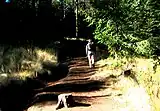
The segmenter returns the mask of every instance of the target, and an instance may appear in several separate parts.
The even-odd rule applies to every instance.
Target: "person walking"
[[[89,66],[91,68],[95,67],[95,46],[94,42],[90,39],[89,39],[87,44],[86,47],[86,54],[88,58]]]

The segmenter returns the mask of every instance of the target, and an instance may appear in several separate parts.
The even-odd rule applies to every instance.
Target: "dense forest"
[[[37,41],[41,39],[43,40],[47,39],[52,38],[52,40],[59,40],[65,37],[74,37],[85,38],[94,37],[98,42],[106,45],[111,53],[111,55],[136,55],[149,56],[159,53],[159,37],[160,33],[159,24],[159,6],[160,4],[158,0],[155,1],[151,0],[137,0],[139,1],[131,0],[75,0],[26,0],[6,0],[0,2],[1,12],[1,34],[6,36],[2,38],[14,38],[15,41],[18,38],[25,39],[23,38],[29,39]]]
[[[0,22],[1,26],[0,53],[0,72],[4,77],[5,73],[11,82],[10,77],[17,78],[17,74],[20,80],[27,80],[24,83],[24,89],[31,93],[34,88],[29,89],[33,81],[29,77],[41,79],[46,82],[45,77],[51,74],[56,81],[56,77],[59,72],[67,74],[69,69],[64,62],[75,57],[85,56],[85,46],[87,38],[93,38],[100,51],[104,53],[102,58],[111,57],[117,60],[121,58],[133,58],[140,57],[154,60],[153,67],[155,74],[159,64],[160,46],[160,0],[0,0]],[[0,107],[7,111],[9,106],[12,104],[4,101],[5,97],[0,102]],[[21,84],[12,82],[7,83],[3,77],[1,81],[5,81],[4,84],[12,84],[10,85]],[[19,91],[18,88],[22,86],[16,86],[17,90],[15,94]],[[11,91],[15,88],[7,89],[5,91]],[[7,92],[2,91],[1,96]],[[16,110],[19,106],[15,106]],[[70,40],[74,38],[77,40]],[[25,97],[31,96],[33,94],[27,96]],[[156,83],[159,84],[158,80]],[[5,103],[10,105],[5,105]],[[2,87],[2,89],[6,87]]]
[[[90,36],[92,32],[90,31],[91,29],[87,27],[88,24],[84,22],[83,21],[81,16],[80,18],[75,12],[76,8],[76,4],[75,2],[65,1],[61,1],[41,0],[32,0],[28,1],[24,0],[11,0],[7,2],[3,1],[1,1],[1,11],[0,13],[2,17],[1,18],[2,34],[6,37],[13,37],[16,39],[20,37],[22,40],[23,38],[30,39],[34,39],[38,40],[36,38],[44,40],[47,38],[47,39],[51,38],[53,40],[59,40],[63,38],[64,37],[75,37],[76,35],[76,25],[77,23],[77,26],[80,25],[80,22],[83,22],[82,26],[79,26],[79,32],[77,32],[78,33],[82,33],[78,35],[83,37]],[[78,16],[78,20],[80,20],[76,23],[76,21],[76,16]]]

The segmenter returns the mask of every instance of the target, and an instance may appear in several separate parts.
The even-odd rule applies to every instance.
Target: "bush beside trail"
[[[104,59],[97,62],[97,65],[101,65],[99,66],[103,67],[99,69],[100,72],[105,73],[110,73],[116,75],[114,76],[119,76],[124,73],[121,73],[128,70],[132,71],[131,72],[130,75],[126,76],[127,78],[127,79],[122,78],[122,81],[118,82],[117,86],[123,87],[123,92],[126,92],[126,96],[128,93],[130,96],[130,91],[132,91],[132,89],[139,90],[136,88],[138,88],[143,92],[141,89],[145,90],[147,96],[148,94],[149,98],[143,98],[150,102],[147,104],[150,105],[152,110],[155,111],[159,111],[160,109],[159,105],[160,101],[159,96],[160,98],[160,94],[159,89],[160,89],[159,80],[159,73],[160,69],[159,64],[159,60],[157,59],[138,58],[124,58],[114,59],[110,57],[111,58]],[[133,101],[134,101],[131,97],[130,99]],[[138,92],[136,93],[140,93],[142,92]],[[125,87],[124,85],[125,83]],[[141,101],[140,99],[139,101]],[[126,80],[126,83],[125,81]]]
[[[30,103],[32,98],[37,92],[33,91],[36,89],[40,88],[45,87],[45,82],[50,80],[55,81],[66,76],[69,70],[68,65],[65,63],[58,63],[57,60],[54,47],[53,45],[51,49],[50,47],[43,48],[33,47],[35,46],[30,47],[22,46],[18,47],[6,45],[1,45],[0,48],[1,49],[0,54],[1,57],[0,62],[0,99],[0,107],[2,111],[8,111],[10,110],[21,111]]]

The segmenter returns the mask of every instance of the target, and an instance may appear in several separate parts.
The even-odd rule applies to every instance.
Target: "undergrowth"
[[[42,69],[42,64],[45,62],[49,62],[53,64],[54,66],[57,62],[57,58],[56,58],[54,49],[48,48],[44,49],[36,48],[16,47],[10,47],[0,46],[0,74],[6,74],[8,76],[16,76],[21,78],[24,79],[27,77],[32,77],[30,78],[37,76],[36,73],[36,72],[38,69]]]
[[[150,94],[150,99],[151,105],[154,110],[155,111],[160,111],[160,74],[159,76],[160,70],[159,59],[155,59],[149,58],[151,59],[142,58],[138,58],[134,57],[136,58],[122,58],[116,59],[110,58],[98,61],[97,64],[103,68],[98,69],[101,70],[111,70],[111,73],[118,76],[119,75],[124,71],[129,70],[133,71],[132,72],[130,76],[131,79],[136,80],[136,81],[138,84],[144,86],[148,94],[149,96]]]

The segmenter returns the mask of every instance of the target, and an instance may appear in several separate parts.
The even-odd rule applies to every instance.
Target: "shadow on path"
[[[35,104],[39,104],[42,105],[47,104],[51,104],[52,105],[57,103],[58,94],[46,93],[42,94],[36,96],[38,97],[35,97],[31,104],[28,105],[28,107],[29,107]],[[70,107],[87,107],[92,105],[90,104],[85,101],[91,100],[95,100],[95,102],[97,98],[102,97],[107,97],[111,95],[103,95],[99,96],[73,96],[73,98],[75,101],[74,105]],[[85,102],[87,103],[84,103]]]
[[[81,81],[77,81],[69,83],[58,84],[56,85],[45,88],[43,91],[48,92],[63,92],[61,93],[66,92],[85,92],[98,90],[103,88],[103,85],[106,83],[102,81],[90,80],[83,80]]]
[[[101,89],[107,88],[103,86],[105,86],[105,81],[101,80],[92,80],[91,81],[90,76],[95,74],[95,72],[98,68],[91,69],[89,68],[87,58],[83,57],[78,57],[80,58],[76,58],[70,61],[69,64],[70,69],[67,77],[64,78],[58,81],[54,82],[49,82],[47,86],[47,87],[44,88],[38,91],[36,95],[33,99],[32,104],[28,105],[30,106],[36,103],[42,103],[46,101],[57,101],[58,94],[65,93],[70,93],[75,92],[73,93],[85,92],[89,92],[98,91]],[[85,104],[79,99],[85,100],[85,98],[88,99],[90,98],[83,96],[75,96],[74,98],[79,101],[76,101],[76,105],[74,106],[90,106],[90,104]]]

